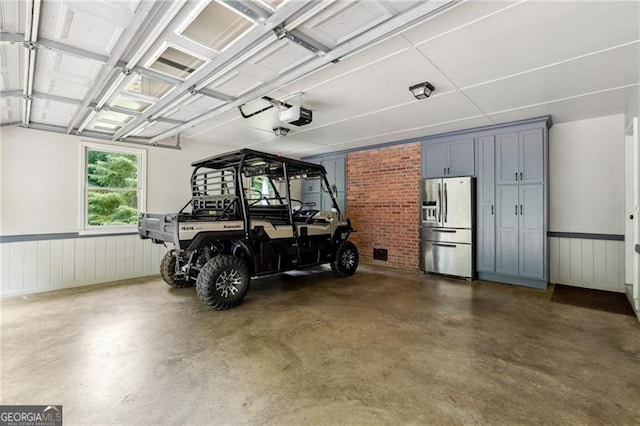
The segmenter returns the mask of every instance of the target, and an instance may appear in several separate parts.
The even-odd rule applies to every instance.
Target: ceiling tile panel
[[[265,67],[272,70],[276,71],[281,74],[286,72],[316,55],[298,45],[285,39],[283,42],[272,44],[269,48],[252,58],[251,62]]]
[[[66,1],[53,2],[45,1],[42,5],[42,9],[40,21],[39,35],[44,38],[54,39],[68,45],[107,55],[111,53],[117,41],[133,17],[133,12],[127,7],[127,3],[121,2]]]
[[[547,115],[551,115],[554,123],[566,122],[580,120],[602,116],[624,113],[630,98],[634,92],[634,87],[629,87],[568,99],[548,103],[489,115],[497,123],[502,123],[534,117]]]
[[[470,88],[464,91],[483,111],[490,113],[518,107],[524,105],[530,105],[626,85],[638,83],[638,45],[634,44],[629,46],[612,50],[555,66]],[[618,70],[615,72],[608,72],[612,69]]]
[[[483,18],[490,14],[514,5],[516,2],[508,1],[466,1],[450,8],[444,12],[429,19],[407,30],[402,33],[412,44],[418,44],[476,20]]]
[[[95,81],[95,79],[102,67],[101,65],[93,61],[87,60],[45,49],[39,49],[37,58],[38,64],[35,75],[34,82],[34,90],[75,99],[83,99]]]
[[[485,126],[493,124],[494,123],[485,117],[466,118],[452,122],[432,125],[417,129],[400,131],[381,135],[374,136],[332,145],[331,147],[333,151],[361,148],[374,145],[400,141],[410,139],[419,138],[441,134],[462,129],[468,129]]]
[[[380,2],[383,7],[388,10],[394,15],[396,15],[406,11],[413,7],[418,6],[421,2],[421,0],[389,0],[385,1]]]
[[[21,121],[22,107],[22,99],[18,97],[0,97],[0,121],[2,124],[13,123]]]
[[[190,131],[185,133],[188,137],[193,139],[209,141],[216,144],[227,146],[240,148],[266,140],[275,136],[271,130],[263,130],[257,129],[247,126],[245,122],[241,120],[234,120],[229,122],[218,125],[211,126],[207,128],[203,125],[193,128],[194,132]]]
[[[336,63],[329,63],[324,67],[281,88],[280,91],[288,94],[298,91],[304,91],[309,89],[315,87],[359,69],[368,67],[377,62],[393,57],[413,48],[405,39],[400,36],[396,36],[392,38],[369,47],[355,55],[342,59]]]
[[[330,48],[333,48],[342,43],[362,33],[380,23],[388,19],[392,16],[391,12],[377,2],[362,0],[356,1],[336,2],[313,18],[299,27],[304,33]]]
[[[283,138],[275,137],[273,134],[271,140],[248,146],[251,147],[249,148],[280,155],[297,155],[302,154],[303,156],[305,152],[330,149],[325,146],[302,139],[290,136]]]
[[[67,126],[71,120],[78,107],[78,105],[53,101],[46,99],[41,99],[35,98],[32,102],[31,122],[48,124],[60,126]]]
[[[142,131],[138,133],[135,133],[135,136],[140,137],[152,137],[157,135],[175,126],[174,124],[156,121],[144,127]]]
[[[262,83],[255,78],[246,74],[241,73],[236,70],[230,72],[218,80],[207,86],[210,89],[218,91],[228,95],[238,97],[261,84]]]
[[[0,90],[22,90],[23,86],[22,75],[22,71],[24,66],[25,54],[25,50],[15,45],[0,44]]]
[[[302,102],[313,110],[314,118],[311,127],[407,103],[415,100],[408,89],[411,85],[425,81],[431,82],[436,88],[436,93],[442,93],[456,89],[446,77],[430,63],[423,58],[416,50],[412,49],[332,80],[308,90],[303,90]],[[404,71],[398,73],[399,68]]]
[[[413,102],[409,104],[370,116],[374,120],[384,120],[389,123],[387,132],[392,132],[417,128],[421,128],[441,123],[446,123],[454,120],[481,115],[481,113],[461,92],[454,92],[438,96],[434,95],[427,99]]]
[[[185,121],[196,117],[214,108],[223,104],[225,102],[201,95],[196,95],[176,108],[175,112],[171,112],[165,116],[173,119]]]
[[[25,10],[23,3],[19,1],[0,1],[0,28],[2,32],[17,33],[24,33],[24,25],[26,21],[24,16]]]
[[[640,2],[527,2],[419,46],[422,51],[446,74],[460,87],[471,85],[553,63],[638,39],[638,9]]]

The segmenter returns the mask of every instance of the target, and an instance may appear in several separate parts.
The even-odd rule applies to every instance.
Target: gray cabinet
[[[330,184],[335,186],[336,192],[334,196],[342,213],[346,213],[346,155],[342,154],[340,155],[331,155],[305,160],[323,165],[327,172],[327,178]],[[303,180],[302,189],[302,201],[305,203],[315,203],[315,209],[324,210],[330,210],[332,206],[330,195],[325,191],[322,190],[321,184],[319,179]]]
[[[475,174],[475,158],[474,149],[475,137],[455,137],[435,140],[423,144],[422,159],[423,157],[423,177],[427,178],[431,178],[451,176],[471,176]]]
[[[477,134],[477,184],[478,188],[477,207],[477,232],[478,242],[476,255],[479,278],[507,283],[546,288],[548,272],[548,252],[546,232],[547,224],[547,118],[532,120],[524,125],[504,126],[495,130],[485,130]]]
[[[543,220],[543,185],[515,185],[501,185],[496,188],[498,213],[496,220],[496,272],[534,279],[541,279],[545,278],[543,257],[544,253],[543,241],[544,237]]]
[[[534,185],[519,185],[519,206],[518,215],[519,226],[518,230],[519,242],[518,248],[519,260],[518,275],[529,278],[540,279],[545,278],[544,269],[544,241],[545,237],[544,228],[544,218],[542,213],[544,210],[544,189],[543,185],[538,184]]]
[[[477,186],[477,243],[477,265],[478,271],[495,272],[495,161],[494,136],[486,136],[478,139]]]
[[[544,179],[544,137],[542,129],[534,129],[530,130],[503,134],[496,136],[496,156],[497,184],[530,183],[543,183]]]
[[[496,222],[496,272],[504,274],[517,275],[518,271],[519,224],[518,217],[518,185],[503,185],[496,188],[497,211]]]

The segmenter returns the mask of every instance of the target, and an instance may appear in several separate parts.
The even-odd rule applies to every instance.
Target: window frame
[[[108,152],[131,155],[135,155],[138,160],[138,184],[136,189],[138,204],[138,213],[146,211],[147,175],[147,149],[123,147],[123,146],[81,141],[80,147],[79,190],[79,219],[78,226],[80,235],[93,234],[131,233],[137,231],[137,224],[127,225],[88,225],[88,155],[89,151],[95,151]]]

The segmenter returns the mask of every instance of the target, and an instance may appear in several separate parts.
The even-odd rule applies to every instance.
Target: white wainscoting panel
[[[624,292],[624,241],[599,240],[550,237],[549,242],[550,264],[550,281],[554,283],[571,285],[581,287],[620,292]]]
[[[140,240],[137,235],[124,235],[120,236],[95,237],[4,243],[0,244],[0,296],[20,295],[146,276],[159,274],[159,264],[167,249],[163,245],[154,244],[149,240]]]

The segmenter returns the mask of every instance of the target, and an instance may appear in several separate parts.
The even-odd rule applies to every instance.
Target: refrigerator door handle
[[[442,183],[438,183],[438,216],[437,220],[439,224],[442,220],[442,207],[443,209],[442,203],[441,184]]]
[[[454,248],[458,246],[455,244],[454,244],[434,243],[436,242],[432,243],[433,246],[446,247]]]
[[[447,221],[448,206],[447,189],[447,185],[448,184],[444,183],[444,223],[448,222]]]
[[[455,233],[458,231],[454,230],[437,229],[433,229],[432,232],[445,233]]]

